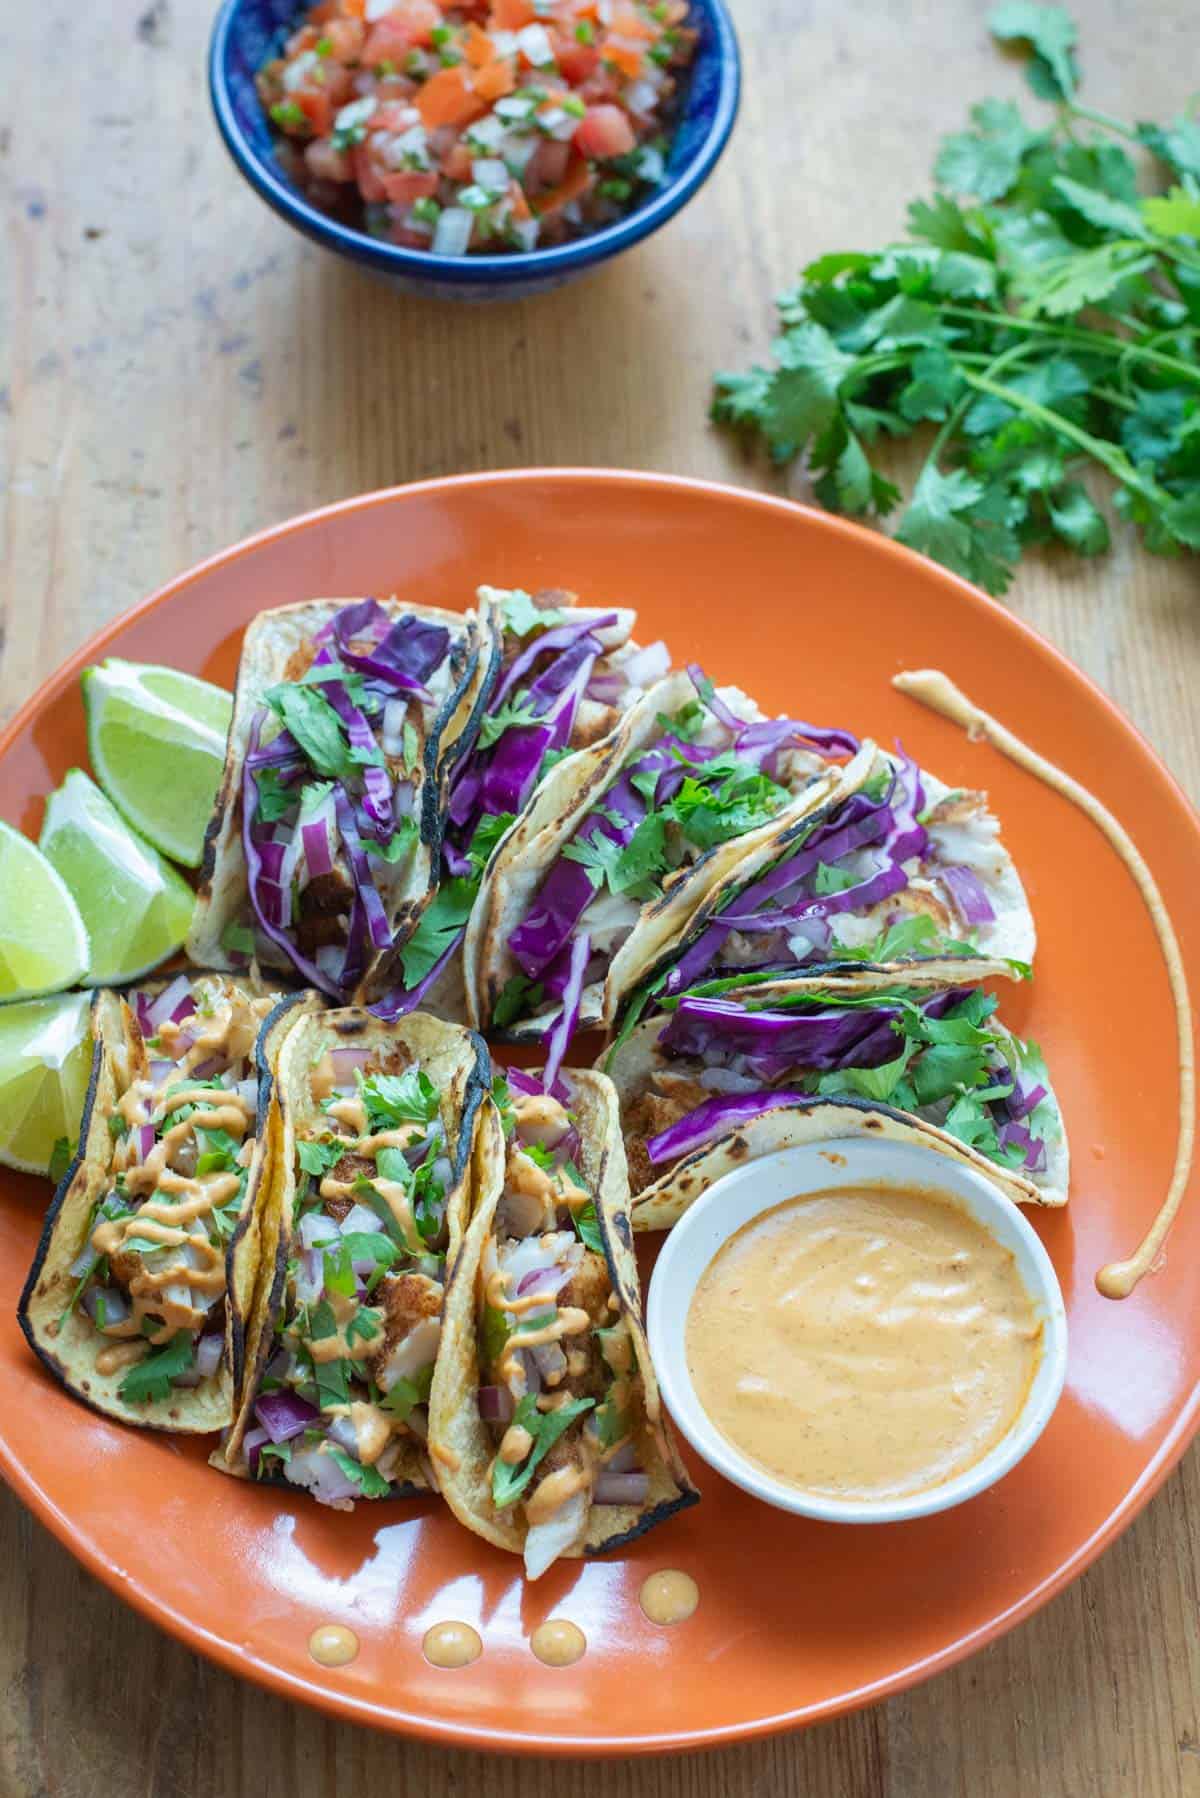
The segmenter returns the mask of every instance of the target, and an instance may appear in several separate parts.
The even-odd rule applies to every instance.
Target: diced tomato
[[[600,50],[596,47],[559,39],[556,48],[556,60],[563,76],[572,87],[580,85],[593,74],[600,62]]]
[[[376,85],[375,93],[380,102],[398,100],[409,102],[416,91],[417,83],[403,76],[396,75],[381,78]]]
[[[405,131],[417,122],[415,106],[406,97],[404,100],[379,102],[367,123],[369,133],[380,131],[392,133]]]
[[[576,156],[571,162],[564,178],[558,186],[531,201],[533,212],[540,217],[553,214],[583,194],[590,185],[591,175],[586,160],[581,156]]]
[[[435,129],[442,125],[462,126],[481,116],[488,109],[486,101],[473,90],[463,64],[439,69],[419,90],[415,102],[427,129]]]
[[[643,68],[643,51],[639,45],[610,37],[604,42],[603,55],[605,60],[614,65],[629,79],[636,79],[641,75]]]
[[[330,43],[329,56],[341,62],[352,62],[358,59],[365,40],[365,27],[361,20],[354,19],[332,19],[321,34]]]
[[[382,175],[382,183],[388,200],[399,205],[411,205],[416,199],[434,196],[438,186],[438,175],[434,172],[401,171]]]
[[[546,138],[538,147],[526,166],[524,174],[524,185],[530,196],[553,190],[564,180],[570,160],[570,144]]]
[[[658,35],[658,29],[629,6],[617,8],[614,13],[611,30],[620,36],[637,40],[654,41]]]
[[[369,68],[387,60],[401,68],[407,55],[414,48],[428,46],[432,40],[432,31],[441,21],[441,12],[434,0],[402,0],[400,4],[370,28],[362,54],[362,60]]]
[[[531,0],[492,0],[490,29],[517,30],[534,21],[536,16]]]
[[[334,106],[327,89],[302,87],[293,92],[290,97],[300,106],[315,136],[319,137],[327,135],[333,126]]]
[[[342,183],[355,181],[354,161],[347,152],[335,149],[331,140],[322,139],[310,143],[305,147],[304,156],[308,171],[317,179]]]
[[[615,99],[620,91],[618,80],[613,73],[602,65],[583,83],[578,96],[591,106]]]
[[[383,201],[387,197],[382,172],[377,168],[368,144],[364,144],[355,147],[352,152],[355,178],[364,201],[369,203]]]
[[[495,49],[490,35],[475,24],[468,25],[464,45],[464,50],[467,62],[477,69],[481,69],[495,60]]]
[[[490,106],[496,100],[512,92],[516,85],[515,69],[511,61],[496,60],[475,71],[472,83],[475,93]]]
[[[389,234],[391,242],[399,246],[427,250],[431,247],[431,238],[429,233],[422,233],[399,224],[393,224]]]
[[[355,73],[350,67],[330,62],[322,63],[321,68],[324,78],[321,85],[335,111],[351,100],[357,97],[355,86]]]
[[[470,182],[472,178],[473,155],[468,145],[461,141],[455,142],[443,158],[442,166],[443,172],[449,179],[460,182]]]
[[[595,160],[602,160],[627,154],[635,148],[637,140],[629,119],[618,106],[607,104],[588,108],[574,135],[573,142],[582,156]]]

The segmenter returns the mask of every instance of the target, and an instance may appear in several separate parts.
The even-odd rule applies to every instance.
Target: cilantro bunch
[[[1082,555],[1098,555],[1110,545],[1109,521],[1079,477],[1098,468],[1115,482],[1114,504],[1155,554],[1200,548],[1200,123],[1190,116],[1133,126],[1093,110],[1077,100],[1076,26],[1062,8],[1011,0],[989,18],[994,37],[1025,49],[1032,91],[1056,109],[1047,127],[1030,126],[1013,103],[987,100],[972,108],[970,128],[943,140],[934,167],[935,192],[908,208],[909,240],[874,252],[834,252],[817,259],[778,303],[782,332],[773,345],[774,364],[716,378],[713,417],[762,440],[778,464],[806,457],[821,504],[852,516],[884,518],[900,504],[901,492],[871,458],[882,442],[932,425],[936,431],[895,533],[900,540],[996,594],[1003,594],[1026,547],[1055,541]],[[1142,195],[1134,156],[1151,165],[1162,193]]]

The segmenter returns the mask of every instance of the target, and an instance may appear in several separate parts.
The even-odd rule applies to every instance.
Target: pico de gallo
[[[527,251],[588,233],[615,221],[662,181],[682,72],[691,60],[697,33],[687,25],[688,0],[392,0],[321,0],[258,74],[259,95],[281,137],[283,166],[312,202],[383,240],[444,255]]]

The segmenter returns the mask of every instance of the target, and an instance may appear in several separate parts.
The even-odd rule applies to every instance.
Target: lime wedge
[[[86,976],[87,984],[120,984],[156,966],[180,948],[189,926],[194,902],[192,890],[178,873],[128,825],[86,773],[74,768],[48,800],[39,846],[75,897],[90,940],[90,958]]]
[[[76,993],[0,1006],[0,1163],[26,1172],[47,1173],[57,1146],[65,1141],[72,1156],[78,1139],[92,1056],[88,994]]]
[[[77,982],[87,971],[89,956],[88,938],[80,912],[64,881],[34,843],[6,823],[0,822],[0,1002],[59,990]]]
[[[177,670],[112,658],[85,671],[82,679],[91,763],[102,786],[126,818],[156,847],[176,861],[192,867],[200,864],[204,837],[221,776],[232,706],[231,694]]]

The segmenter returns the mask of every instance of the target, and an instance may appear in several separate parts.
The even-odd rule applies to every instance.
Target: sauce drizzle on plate
[[[1179,1072],[1179,1123],[1175,1163],[1167,1194],[1148,1231],[1132,1255],[1106,1265],[1097,1272],[1094,1284],[1102,1295],[1112,1299],[1127,1298],[1156,1261],[1181,1204],[1190,1178],[1194,1146],[1196,1098],[1192,1008],[1178,940],[1156,882],[1132,839],[1112,813],[1080,783],[1020,739],[990,714],[975,705],[943,672],[929,669],[901,672],[892,678],[895,688],[962,727],[973,741],[984,740],[1074,804],[1103,832],[1131,874],[1150,914],[1165,960],[1177,1021]]]

